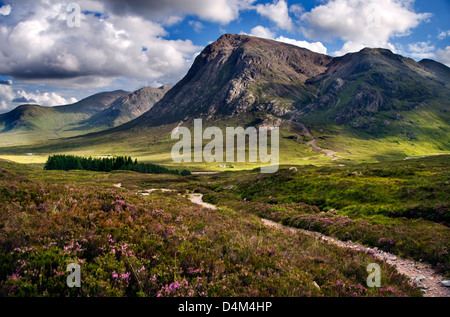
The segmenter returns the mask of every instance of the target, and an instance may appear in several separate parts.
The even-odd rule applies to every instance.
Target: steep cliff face
[[[328,64],[332,61],[331,57],[311,52],[307,50],[278,42],[241,35],[226,34],[214,43],[208,46],[197,58],[188,75],[170,91],[152,110],[142,117],[140,123],[154,125],[163,122],[167,123],[180,121],[192,117],[232,116],[251,111],[266,111],[270,114],[281,116],[290,111],[299,102],[307,102],[313,98],[317,90],[314,86],[304,84],[308,78],[316,76],[326,71]]]

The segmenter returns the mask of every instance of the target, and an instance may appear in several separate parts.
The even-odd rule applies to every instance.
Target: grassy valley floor
[[[286,168],[273,175],[262,175],[256,170],[184,177],[169,175],[147,175],[128,172],[109,173],[44,171],[41,166],[18,164],[0,160],[0,250],[0,296],[308,296],[422,296],[422,292],[406,277],[397,273],[395,268],[375,258],[372,254],[338,247],[299,232],[294,234],[264,226],[261,217],[287,225],[319,232],[344,240],[349,240],[390,252],[399,256],[429,263],[442,274],[448,278],[450,261],[448,253],[450,239],[448,202],[449,182],[448,156],[417,160],[338,167],[307,167]],[[66,268],[69,263],[80,263],[83,277],[81,290],[66,287]],[[378,262],[382,269],[382,288],[373,289],[367,287],[367,265]],[[205,201],[219,206],[215,211],[190,202],[186,193],[203,193]],[[174,192],[154,191],[144,197],[142,191],[154,188],[168,188]]]

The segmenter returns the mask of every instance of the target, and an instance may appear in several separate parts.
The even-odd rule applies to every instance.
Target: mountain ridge
[[[450,152],[449,128],[450,94],[450,73],[448,67],[437,62],[425,60],[418,62],[394,53],[386,49],[368,48],[338,58],[312,52],[306,49],[276,41],[241,35],[226,34],[208,46],[198,55],[186,76],[170,90],[151,109],[132,121],[111,129],[65,140],[53,141],[46,150],[45,146],[34,148],[40,151],[64,152],[68,147],[75,152],[79,149],[96,151],[100,148],[107,153],[114,153],[121,146],[120,155],[131,151],[140,153],[141,160],[157,157],[157,162],[163,163],[170,159],[170,132],[173,127],[184,125],[190,127],[194,119],[204,119],[205,125],[223,126],[281,126],[281,147],[285,157],[284,162],[291,164],[311,158],[319,160],[365,160],[373,161]]]
[[[119,90],[97,93],[73,104],[50,107],[45,107],[38,105],[21,105],[9,112],[0,115],[0,139],[14,137],[15,134],[19,134],[22,140],[45,140],[55,138],[76,136],[111,128],[132,120],[146,112],[170,90],[171,86],[163,86],[158,88],[145,87],[135,92]]]
[[[439,99],[444,100],[441,110],[445,110],[449,105],[445,99],[449,98],[450,68],[437,62],[425,60],[418,63],[413,60],[394,53],[386,49],[374,48],[366,48],[358,52],[334,58],[291,45],[270,40],[241,35],[226,34],[210,45],[198,56],[189,72],[171,91],[147,113],[126,125],[126,128],[137,126],[152,126],[164,123],[173,123],[183,121],[193,116],[208,118],[218,114],[231,116],[246,112],[267,112],[271,115],[289,120],[300,121],[305,115],[317,122],[317,118],[310,115],[314,111],[331,109],[341,102],[341,110],[334,114],[336,124],[341,125],[350,124],[357,127],[359,121],[391,111],[408,111],[422,104],[427,100]]]
[[[325,66],[332,58],[325,55],[314,53],[306,49],[270,40],[240,35],[225,34],[219,40],[208,46],[204,50],[197,58],[186,76],[148,113],[141,118],[147,124],[152,121],[158,124],[169,121],[176,122],[192,115],[200,105],[202,114],[211,114],[215,112],[227,113],[232,115],[245,111],[256,103],[258,91],[248,93],[247,88],[259,89],[251,85],[259,80],[264,80],[264,84],[277,81],[286,96],[306,97],[312,93],[305,90],[298,95],[297,86],[305,83],[308,77],[325,71]],[[268,67],[278,67],[277,72],[284,71],[283,75],[265,76],[264,69],[260,68],[262,62]],[[286,60],[278,64],[270,62],[268,55],[275,53],[281,56]],[[192,96],[198,96],[197,100],[192,100]],[[314,64],[307,67],[308,61]],[[288,79],[283,76],[290,76]],[[274,47],[273,43],[278,43]]]

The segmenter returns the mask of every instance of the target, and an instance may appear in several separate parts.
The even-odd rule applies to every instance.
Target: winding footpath
[[[342,248],[350,249],[355,251],[368,253],[392,266],[396,267],[398,272],[410,278],[413,284],[417,285],[423,292],[425,297],[450,297],[450,288],[442,285],[441,282],[446,279],[437,273],[428,265],[415,261],[402,259],[392,254],[381,251],[376,248],[372,249],[359,244],[354,243],[350,241],[346,242],[319,233],[291,227],[287,227],[275,222],[265,219],[261,219],[263,223],[266,227],[272,228],[293,233],[301,233]],[[190,194],[188,198],[193,203],[205,208],[213,210],[217,210],[216,206],[204,202],[202,194]]]

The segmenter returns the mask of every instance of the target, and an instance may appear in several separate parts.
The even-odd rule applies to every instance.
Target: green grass
[[[147,197],[138,196],[137,191],[155,185],[179,189],[182,194],[188,187],[203,184],[204,177],[183,178],[171,175],[145,175],[127,172],[108,173],[43,171],[41,167],[0,161],[0,247],[0,296],[136,296],[153,297],[190,296],[194,297],[237,296],[261,297],[278,296],[298,297],[303,296],[421,296],[421,292],[410,285],[407,279],[369,254],[332,247],[307,236],[265,228],[255,213],[224,206],[216,211],[207,210],[190,203],[183,195],[156,193]],[[65,285],[67,264],[76,262],[82,266],[82,288],[70,289]],[[382,289],[368,289],[366,285],[368,263],[380,263],[382,270]],[[121,189],[111,186],[117,182],[123,183]]]
[[[386,250],[407,258],[428,262],[445,274],[450,275],[450,258],[448,254],[450,237],[449,178],[448,156],[373,164],[351,165],[343,167],[298,167],[299,171],[295,172],[284,169],[273,175],[260,175],[258,171],[216,176],[213,182],[201,186],[201,191],[206,192],[205,200],[212,203],[223,204],[235,209],[244,210],[289,225],[309,230],[318,231],[340,239],[357,241],[371,247],[380,247],[380,239],[391,239],[396,243]],[[278,206],[283,206],[283,210],[277,210]]]

